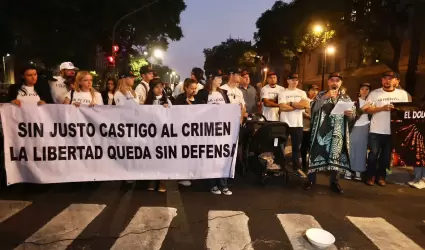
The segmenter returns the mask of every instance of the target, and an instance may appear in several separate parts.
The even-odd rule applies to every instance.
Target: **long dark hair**
[[[108,82],[111,81],[113,82],[114,88],[112,92],[115,93],[117,89],[117,83],[116,79],[112,77],[108,77],[105,82],[105,89],[102,91],[108,93],[109,91],[108,86]]]
[[[205,88],[208,92],[210,95],[212,92],[212,88],[213,90],[212,84],[213,86],[213,81],[215,77],[212,77],[210,78],[206,81]],[[215,90],[217,91],[221,93],[222,93],[222,89],[219,87]]]
[[[26,93],[26,91],[24,87],[25,85],[25,80],[24,76],[27,70],[36,70],[38,75],[38,73],[37,69],[35,66],[31,65],[26,65],[28,66],[23,67],[21,72],[21,79],[18,83],[13,85],[9,87],[8,100],[10,102],[16,99],[19,91]],[[41,100],[47,103],[53,103],[53,99],[51,95],[51,92],[49,84],[47,78],[45,81],[44,79],[39,77],[34,87],[35,92],[39,95],[40,99]]]
[[[147,94],[147,97],[144,104],[147,105],[153,105],[153,104],[156,99],[156,97],[153,91],[154,87],[159,84],[162,84],[160,80],[158,79],[154,79],[149,82],[150,88]],[[161,99],[159,101],[160,105],[168,104],[168,100],[167,96],[163,91]]]

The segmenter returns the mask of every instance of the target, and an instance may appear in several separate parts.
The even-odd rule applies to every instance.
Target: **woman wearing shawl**
[[[309,159],[309,181],[304,184],[304,189],[310,189],[315,182],[315,173],[322,171],[331,171],[330,184],[330,188],[335,192],[342,194],[343,190],[339,184],[339,173],[342,172],[350,171],[349,156],[349,139],[348,122],[354,118],[355,114],[355,107],[349,110],[345,110],[344,115],[330,115],[337,102],[352,102],[348,95],[341,93],[342,76],[338,73],[331,73],[328,80],[329,90],[320,92],[311,104],[311,143],[311,147]]]

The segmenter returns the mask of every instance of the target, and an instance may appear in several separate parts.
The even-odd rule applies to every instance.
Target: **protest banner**
[[[240,122],[240,107],[234,104],[222,105],[206,105],[174,106],[167,108],[160,106],[137,106],[132,108],[116,106],[76,107],[72,105],[50,105],[17,107],[9,103],[1,106],[1,117],[4,135],[5,163],[8,185],[21,182],[38,183],[50,183],[119,180],[141,180],[233,178]]]
[[[401,165],[414,166],[425,166],[425,149],[424,145],[425,127],[425,109],[419,105],[411,103],[394,103],[395,108],[391,113],[391,120],[392,142],[394,150],[394,165],[397,166]]]

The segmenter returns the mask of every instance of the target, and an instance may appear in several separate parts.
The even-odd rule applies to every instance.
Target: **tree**
[[[0,4],[3,13],[0,17],[0,33],[2,37],[0,44],[1,53],[10,53],[22,60],[41,58],[48,66],[52,66],[61,61],[72,61],[82,68],[87,68],[93,65],[97,46],[100,45],[106,53],[111,51],[111,38],[112,29],[116,21],[129,12],[155,0],[128,0],[124,3],[119,1],[85,0],[76,0],[69,2],[50,0],[37,1],[23,0],[5,0]],[[123,20],[118,27],[116,40],[124,57],[132,53],[132,45],[159,46],[165,49],[169,42],[181,39],[183,35],[180,26],[180,14],[186,7],[184,0],[159,0],[155,3],[140,12]]]
[[[204,69],[208,72],[220,69],[226,70],[233,67],[247,68],[252,69],[255,65],[255,61],[256,55],[255,50],[250,41],[246,41],[239,39],[234,39],[230,38],[218,45],[211,48],[204,49],[204,54],[205,58]]]

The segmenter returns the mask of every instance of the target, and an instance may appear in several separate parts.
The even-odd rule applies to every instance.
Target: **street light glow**
[[[327,53],[332,54],[334,54],[336,50],[335,47],[331,46],[330,45],[327,49]]]
[[[164,53],[163,50],[159,49],[155,49],[153,54],[154,56],[155,57],[161,59],[164,57]]]
[[[171,74],[174,76],[175,74],[176,76],[176,72],[173,71]]]
[[[11,55],[8,53],[7,52],[6,57],[9,57]]]
[[[268,71],[268,68],[264,68],[263,71],[266,72]]]
[[[144,56],[147,56],[149,54],[147,53],[149,52],[145,51],[143,52]]]
[[[323,26],[321,25],[315,25],[313,29],[314,33],[319,34],[321,34],[324,30]]]

